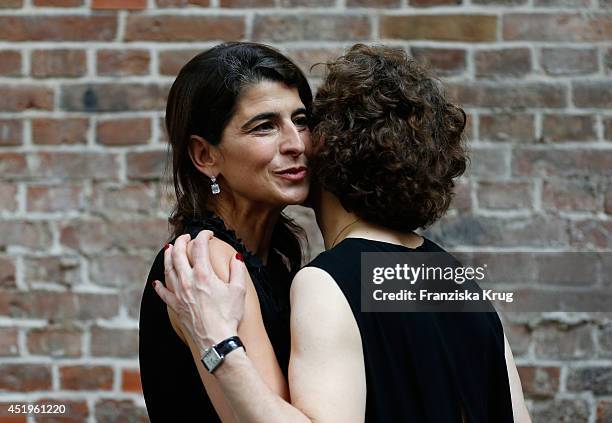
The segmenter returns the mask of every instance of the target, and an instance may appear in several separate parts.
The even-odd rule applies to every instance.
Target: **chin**
[[[307,199],[308,195],[308,187],[307,185],[303,187],[297,187],[290,190],[285,190],[282,194],[283,203],[290,205],[299,205],[303,203]]]

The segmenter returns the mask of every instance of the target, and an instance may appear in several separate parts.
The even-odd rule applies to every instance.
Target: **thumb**
[[[230,265],[230,269],[229,282],[230,286],[240,290],[245,291],[246,287],[246,281],[248,276],[246,267],[243,261],[242,255],[240,253],[236,253],[236,255],[232,259]]]

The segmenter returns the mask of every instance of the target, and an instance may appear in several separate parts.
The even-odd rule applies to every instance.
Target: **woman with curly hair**
[[[165,252],[168,289],[156,283],[156,292],[174,310],[189,333],[190,343],[203,354],[203,361],[208,363],[239,422],[356,422],[529,422],[516,367],[497,313],[393,313],[361,311],[361,254],[367,252],[396,253],[433,252],[452,257],[434,242],[413,232],[438,220],[450,206],[454,180],[466,170],[467,158],[461,135],[467,119],[463,110],[447,101],[433,77],[400,49],[355,45],[344,56],[329,64],[325,81],[319,89],[313,105],[311,131],[315,147],[310,162],[313,171],[310,197],[327,249],[297,273],[291,285],[291,353],[289,365],[290,402],[273,393],[261,379],[243,348],[228,348],[224,339],[235,336],[242,314],[244,267],[235,260],[231,263],[229,284],[223,283],[208,266],[208,241],[212,234],[204,232],[191,242],[183,235]],[[228,357],[216,350],[222,344]]]

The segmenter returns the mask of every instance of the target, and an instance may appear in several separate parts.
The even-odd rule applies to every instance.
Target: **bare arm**
[[[348,422],[363,421],[365,413],[365,374],[361,341],[357,327],[347,302],[332,278],[321,270],[308,268],[300,271],[294,280],[291,293],[292,303],[292,351],[289,380],[292,403],[288,402],[269,389],[255,369],[251,360],[241,348],[227,355],[225,361],[213,374],[239,422]],[[214,297],[227,299],[227,309],[233,309],[235,304],[230,296],[223,294],[213,295],[213,290],[223,288],[211,274],[196,270],[190,274],[181,252],[172,255],[176,271],[175,281],[181,281],[170,285],[175,291],[176,296],[158,285],[156,289],[164,301],[173,308],[189,307],[188,301],[177,303],[177,299],[190,297],[199,307],[190,306],[195,314],[186,313],[178,314],[186,317],[182,324],[195,327],[188,332],[195,335],[189,342],[201,350],[207,346],[236,332],[231,323],[236,318],[229,316],[224,319],[197,314],[197,309],[212,309],[224,306]],[[240,283],[246,272],[243,264],[233,259],[231,265],[229,286]],[[198,286],[206,285],[211,290],[203,289],[192,291],[193,273],[198,274]],[[206,256],[207,241],[198,237],[195,242],[205,251],[201,256]],[[177,240],[174,248],[180,249],[184,240]],[[205,259],[199,258],[196,266]],[[207,326],[215,335],[207,331]]]
[[[512,405],[514,421],[518,423],[531,423],[531,421],[524,399],[521,383],[518,372],[508,340],[504,333],[505,355],[506,365],[508,372],[510,386],[510,390],[512,401]]]
[[[238,334],[248,350],[250,359],[255,369],[272,392],[288,400],[288,390],[287,383],[283,375],[264,327],[257,294],[247,271],[245,308],[244,317],[238,328]],[[177,315],[169,306],[168,311],[171,323],[177,334],[189,347],[201,378],[208,395],[217,413],[224,423],[235,422],[236,418],[216,378],[206,370],[200,360],[201,356],[200,352],[193,342],[189,343],[185,335]],[[229,265],[231,258],[237,253],[232,247],[220,240],[212,238],[210,242],[211,265],[217,275],[225,282],[229,281]]]

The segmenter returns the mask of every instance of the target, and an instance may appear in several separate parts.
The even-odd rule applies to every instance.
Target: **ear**
[[[191,135],[189,143],[189,153],[194,166],[208,177],[217,176],[220,172],[220,158],[221,156],[216,146],[213,146],[200,136],[195,135]]]

